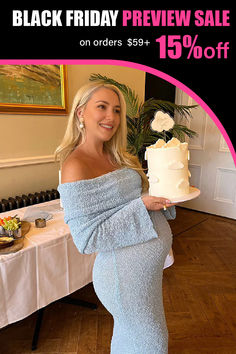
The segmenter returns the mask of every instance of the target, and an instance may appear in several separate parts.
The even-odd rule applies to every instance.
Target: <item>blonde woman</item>
[[[58,187],[65,214],[65,221],[69,226],[75,244],[80,252],[87,254],[97,252],[93,273],[93,283],[97,296],[114,318],[114,325],[111,346],[111,354],[163,354],[168,352],[168,336],[162,300],[162,277],[164,262],[171,247],[172,235],[167,219],[176,217],[174,205],[164,198],[153,197],[143,194],[148,188],[148,181],[137,158],[129,154],[126,150],[127,131],[126,122],[126,108],[124,99],[121,93],[115,86],[95,83],[90,83],[80,89],[75,97],[64,138],[56,153],[61,162],[61,183]],[[169,207],[163,211],[164,206]]]

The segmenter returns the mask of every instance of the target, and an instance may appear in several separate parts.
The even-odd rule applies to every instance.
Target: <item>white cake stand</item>
[[[191,186],[189,188],[189,193],[180,197],[176,197],[172,199],[171,198],[171,203],[178,203],[186,201],[191,200],[199,196],[200,194],[200,190],[198,188]]]

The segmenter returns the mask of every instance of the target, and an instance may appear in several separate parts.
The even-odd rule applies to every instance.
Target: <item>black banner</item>
[[[235,147],[236,137],[234,126],[234,91],[233,50],[233,11],[232,6],[224,2],[224,8],[215,6],[207,8],[198,4],[193,7],[162,7],[158,3],[151,7],[135,8],[126,7],[120,8],[110,6],[105,8],[87,7],[82,8],[76,2],[73,6],[52,8],[35,6],[31,8],[18,7],[12,8],[5,8],[1,11],[0,18],[1,33],[4,33],[1,43],[1,63],[7,63],[9,59],[26,60],[41,59],[46,60],[51,59],[60,60],[62,65],[67,59],[113,60],[139,64],[162,72],[180,82],[191,90],[207,104],[223,125],[231,141]]]

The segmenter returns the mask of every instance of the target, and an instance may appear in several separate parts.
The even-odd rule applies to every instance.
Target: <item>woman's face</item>
[[[120,103],[118,95],[113,91],[107,88],[100,88],[95,92],[87,103],[83,111],[79,112],[79,118],[83,115],[86,134],[86,139],[94,139],[97,141],[103,141],[101,142],[109,141],[118,129],[120,122]]]

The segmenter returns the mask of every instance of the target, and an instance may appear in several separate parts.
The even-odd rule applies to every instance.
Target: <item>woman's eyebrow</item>
[[[109,104],[109,102],[102,100],[97,100],[99,101],[95,101],[95,103],[102,102],[102,103]],[[115,105],[115,107],[120,107],[120,105]]]

